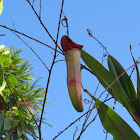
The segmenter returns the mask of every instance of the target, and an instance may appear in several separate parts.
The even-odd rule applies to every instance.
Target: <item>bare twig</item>
[[[78,121],[83,117],[89,112],[92,110],[88,110],[87,112],[82,115],[74,121],[73,122],[68,125],[70,126],[68,126],[57,135],[52,139],[54,140],[64,132],[70,127]],[[104,101],[105,102],[106,102],[112,99],[113,97],[110,98]],[[94,108],[95,108],[95,107],[94,106]]]
[[[90,110],[91,108],[91,111],[88,113],[87,114],[85,120],[83,124],[82,129],[80,134],[82,134],[85,126],[92,112],[92,111],[91,106],[93,102],[93,98],[90,104],[89,109]],[[99,87],[100,83],[101,82],[99,82],[96,89],[94,93],[94,97]],[[105,56],[104,55],[104,48],[103,50],[102,63],[103,65],[103,60]],[[84,88],[83,89],[84,91]],[[92,106],[92,108],[93,108],[93,107]]]
[[[26,37],[39,43],[43,45],[47,46],[47,47],[52,49],[55,50],[54,48],[40,41],[29,36],[16,30],[10,28],[4,25],[0,25],[0,27],[2,27],[9,30],[13,32],[15,32],[22,35]],[[57,50],[56,51],[58,52],[62,54],[63,54],[63,53]]]
[[[137,62],[127,69],[120,75],[109,85],[102,79],[100,80],[102,80],[106,83],[107,87],[100,95],[98,98],[98,101],[104,93],[110,88],[111,88],[111,89],[115,95],[121,102],[123,105],[127,110],[134,120],[138,125],[139,127],[140,125],[139,121],[135,118],[135,117],[129,110],[126,106],[127,105],[123,104],[122,99],[118,97],[118,96],[115,92],[111,87],[120,77],[124,75],[124,73],[125,73],[130,69],[139,63],[140,63],[139,61]],[[97,75],[101,78],[98,74]]]
[[[132,58],[135,64],[140,58],[140,56],[137,61],[135,60],[132,52],[132,48],[130,44],[130,51]],[[134,73],[135,67],[137,71],[139,71],[137,65],[135,65],[130,75],[131,78],[133,71]]]
[[[94,38],[103,48],[103,50],[104,48],[107,53],[109,56],[109,54],[106,48],[98,39],[94,37],[90,29],[87,29],[89,36]]]
[[[73,122],[67,127],[57,135],[52,139],[54,140],[64,132],[75,123],[85,115],[92,110],[88,110],[88,111],[77,119]],[[98,99],[99,100],[103,94],[105,92],[119,79],[124,73],[130,69],[135,65],[137,64],[135,64],[133,65],[126,70],[117,78],[109,85],[108,86],[101,94]],[[137,119],[136,121],[135,119],[131,113],[131,112],[128,111],[132,117],[134,119],[138,125],[139,125],[137,121]],[[112,96],[111,98],[110,98],[105,101],[103,102],[105,102],[113,98]],[[117,96],[115,92],[113,91],[116,96]],[[140,63],[140,62],[136,62],[139,63]],[[105,81],[104,80],[104,82],[105,82]],[[121,100],[120,99],[120,101],[121,101]],[[95,106],[94,107],[95,109]],[[126,107],[126,109],[127,109],[127,108]]]
[[[98,101],[105,91],[106,91],[120,78],[125,72],[126,74],[126,71],[127,71],[135,65],[137,65],[138,62],[136,63],[130,67],[119,76],[118,78],[117,78],[109,85],[108,86],[100,95],[97,101]],[[84,123],[80,134],[77,140],[81,139],[80,138],[80,137],[85,130],[95,119],[94,119],[84,128],[85,123]],[[120,98],[119,98],[122,103],[130,114],[134,120],[139,126],[140,124],[139,123],[133,115],[126,107],[123,103]],[[118,97],[116,93],[113,91],[116,96]],[[94,108],[96,103],[96,101],[93,107]],[[92,110],[91,108],[91,110],[90,113]],[[112,88],[112,90],[113,90],[113,89]],[[86,121],[87,121],[87,120],[86,119]]]
[[[29,0],[27,0],[28,3],[31,7],[37,17],[40,22],[40,23],[43,27],[49,36],[57,46],[62,52],[63,52],[61,48],[57,45],[57,43],[51,35],[48,30],[45,26],[42,21],[38,15],[36,11],[32,5]]]
[[[48,70],[49,72],[49,70],[45,63],[44,62],[39,56],[32,48],[31,46],[24,41],[21,37],[14,32],[13,33],[17,36],[19,37],[18,38],[26,44],[37,57],[42,63],[46,68]]]
[[[54,57],[52,63],[51,67],[49,71],[49,74],[48,78],[47,83],[45,94],[43,105],[40,119],[39,128],[38,126],[39,130],[39,139],[41,140],[41,125],[44,111],[46,99],[49,85],[50,81],[51,74],[53,67],[54,66],[56,57],[57,51],[56,51],[58,46],[57,43],[59,35],[60,24],[61,20],[62,11],[63,11],[64,0],[62,0],[61,10],[59,19],[58,28],[56,40],[56,44]]]
[[[78,126],[77,126],[75,131],[73,135],[73,140],[74,140],[76,133],[78,130]]]
[[[92,74],[94,75],[94,74],[90,69],[85,66],[86,65],[81,64],[81,70],[84,69],[88,71]]]
[[[80,134],[78,138],[76,139],[79,140],[84,131],[88,128],[91,123],[94,122],[98,114],[101,109],[102,105],[101,105],[99,110],[98,111],[98,112],[92,120],[83,128],[82,129]],[[109,95],[109,93],[108,93],[104,101],[103,100],[103,104],[107,99],[107,98]],[[90,114],[95,107],[96,103],[96,102],[95,103],[93,107],[90,112]]]
[[[83,129],[80,134],[78,138],[76,139],[79,140],[82,134],[86,129]],[[98,112],[93,119],[92,122],[95,120],[98,114]]]
[[[40,6],[39,17],[41,20],[41,9],[42,5],[41,4],[41,0],[40,1]]]
[[[80,135],[82,134],[85,126],[90,116],[93,109],[94,109],[94,105],[91,109],[92,102],[93,104],[93,98],[91,102],[88,110],[92,110],[90,111],[86,114],[86,116],[85,121],[84,121]],[[94,94],[95,95],[98,89],[100,83],[99,82],[95,91]],[[84,89],[83,88],[83,90],[84,90]]]
[[[108,132],[105,132],[106,134],[105,140],[107,140]]]

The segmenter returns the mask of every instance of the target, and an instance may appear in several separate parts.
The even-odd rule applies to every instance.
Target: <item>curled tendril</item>
[[[84,99],[84,101],[87,105],[88,104],[92,101],[87,100],[89,99]]]
[[[91,103],[92,104],[95,104],[91,102],[93,101],[87,100],[89,99],[84,99],[84,102],[87,104]]]
[[[67,19],[65,16],[65,18],[61,20],[61,24],[65,27],[67,27]],[[63,20],[64,21],[66,22],[66,25],[63,24]]]
[[[64,19],[61,20],[61,22],[62,26],[67,28],[67,34],[68,38],[69,36],[68,23],[68,21],[66,17],[64,15]],[[63,24],[64,20],[66,24],[66,25]]]
[[[90,29],[87,29],[87,31],[90,37],[93,37],[93,35]]]

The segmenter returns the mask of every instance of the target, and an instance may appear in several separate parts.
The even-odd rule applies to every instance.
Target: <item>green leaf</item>
[[[81,52],[81,56],[83,60],[86,64],[92,71],[93,73],[97,78],[105,89],[108,88],[107,91],[116,99],[126,107],[130,112],[134,113],[131,107],[128,102],[128,100],[125,95],[125,91],[123,89],[117,81],[115,83],[114,81],[116,80],[116,79],[111,72],[110,72],[94,58],[90,55],[84,51],[82,49]],[[111,86],[109,89],[108,87],[111,85]],[[114,82],[113,85],[112,82]]]
[[[131,106],[135,112],[136,116],[139,117],[140,117],[140,108],[139,110],[140,105],[137,98],[137,93],[134,85],[127,73],[126,73],[124,69],[121,65],[116,59],[109,55],[108,58],[108,64],[110,71],[115,77],[116,78],[117,78],[123,73],[124,73],[118,80],[119,84],[121,85],[124,90],[126,94],[125,94],[128,99],[129,102]]]
[[[99,116],[103,126],[107,132],[111,133],[113,135],[114,139],[115,140],[140,140],[140,138],[128,124],[118,115],[115,111],[99,100],[93,96],[86,90],[84,91],[89,94],[94,100],[96,103],[96,107],[98,111]]]
[[[134,102],[136,102],[135,105],[137,112],[140,118],[140,108],[139,110],[140,104],[140,81],[139,70],[136,64],[137,77],[137,100]],[[137,103],[137,104],[136,105],[136,103]]]
[[[11,129],[11,122],[9,118],[7,117],[5,117],[4,122],[4,131],[10,129]]]
[[[9,58],[4,58],[3,65],[3,67],[7,67],[12,64],[12,60]]]
[[[10,74],[8,79],[9,79],[10,84],[14,86],[17,85],[17,81],[16,77],[12,74]]]
[[[21,138],[23,132],[21,130],[17,128],[18,139],[19,138]]]
[[[5,55],[10,54],[10,51],[8,47],[6,50],[4,50],[2,54]]]
[[[44,121],[41,122],[44,123],[51,127],[53,127],[53,126]]]
[[[18,93],[20,98],[23,100],[25,100],[23,92],[20,86],[17,90]]]
[[[0,51],[1,53],[4,49],[5,50],[6,47],[4,45],[0,45]],[[1,2],[0,1],[0,3],[1,3]]]
[[[3,0],[0,0],[0,16],[3,10]]]
[[[10,90],[8,86],[2,86],[3,80],[3,78],[1,80],[1,86],[3,90],[1,93],[3,93],[3,98],[2,100],[6,99],[5,103],[9,102],[8,103],[9,110],[3,113],[7,115],[6,116],[12,117],[8,119],[7,117],[8,121],[4,121],[5,119],[3,120],[2,133],[0,133],[0,140],[1,138],[1,134],[4,134],[9,135],[11,131],[12,132],[11,128],[11,124],[15,133],[13,135],[13,139],[15,140],[19,139],[18,134],[20,138],[20,132],[17,132],[17,128],[18,129],[23,132],[21,138],[25,140],[25,139],[29,139],[23,136],[25,135],[26,137],[27,132],[25,129],[21,120],[23,120],[28,130],[29,130],[36,135],[37,126],[36,125],[34,121],[33,117],[29,112],[28,114],[28,110],[24,105],[20,105],[18,99],[21,98],[25,101],[29,102],[32,107],[38,111],[41,111],[40,104],[42,105],[42,101],[45,93],[44,88],[39,88],[40,86],[38,87],[38,82],[34,82],[37,80],[32,79],[34,75],[30,72],[32,69],[31,65],[30,65],[29,61],[25,61],[24,58],[20,57],[20,55],[21,49],[15,49],[15,47],[11,47],[10,50],[10,54],[6,53],[5,48],[4,46],[4,50],[3,49],[0,53],[0,57],[3,59],[0,59],[0,65],[2,61],[2,65],[4,61],[5,60],[11,58],[12,62],[12,65],[6,64],[8,65],[4,64],[8,67],[4,68],[0,66],[0,70],[2,77],[3,77],[3,73],[6,80],[6,77],[9,84],[10,86],[12,82],[12,87],[11,86]],[[39,119],[39,114],[38,116],[34,114],[33,114],[35,119],[38,121]],[[20,110],[16,109],[16,106],[18,106]],[[28,129],[28,124],[30,124],[30,129]],[[16,95],[16,101],[14,95],[12,94]],[[18,126],[23,126],[21,130],[21,127]],[[13,85],[17,85],[13,87],[12,89]],[[0,121],[1,119],[1,115],[0,117]],[[9,140],[8,137],[6,138]],[[9,121],[9,126],[8,124]]]
[[[118,78],[123,72],[124,74],[117,80],[122,87],[126,93],[127,98],[131,101],[131,100],[135,100],[137,97],[137,93],[134,85],[127,73],[126,73],[124,69],[118,61],[113,57],[109,55],[108,58],[108,64],[110,72],[116,77],[114,78]]]
[[[3,55],[0,55],[0,61],[1,67],[3,70],[3,66],[4,56]]]
[[[2,96],[2,92],[6,85],[6,82],[4,78],[2,73],[0,72],[1,73],[0,76],[0,93]]]
[[[136,64],[137,77],[137,98],[139,102],[140,105],[140,78],[138,66]]]
[[[0,115],[0,134],[2,132],[3,128],[4,117],[5,117],[1,112]]]

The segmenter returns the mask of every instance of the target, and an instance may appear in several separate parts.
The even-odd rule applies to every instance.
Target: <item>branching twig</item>
[[[32,48],[31,46],[24,41],[21,37],[14,32],[13,33],[17,36],[19,37],[18,38],[26,44],[37,57],[42,63],[46,68],[48,70],[49,72],[49,70],[45,63],[44,62],[39,56]]]
[[[135,64],[140,58],[140,56],[137,61],[135,60],[132,52],[132,48],[130,44],[130,51],[132,58]],[[135,65],[130,75],[131,78],[133,71],[134,73],[135,67],[137,71],[139,71],[137,65]]]
[[[64,0],[62,0],[62,3],[60,15],[59,19],[58,28],[56,40],[56,44],[54,57],[52,63],[51,67],[49,71],[49,74],[47,82],[46,90],[44,100],[41,114],[39,126],[38,129],[39,127],[39,139],[41,140],[41,125],[44,111],[46,99],[48,91],[48,89],[50,81],[51,74],[53,67],[54,66],[56,57],[57,51],[56,51],[58,46],[57,43],[59,35],[60,24],[62,12],[63,10]]]
[[[68,126],[57,135],[52,139],[54,140],[64,132],[70,127],[83,117],[89,112],[92,110],[88,110],[88,111],[78,118],[73,122],[68,125],[70,126]],[[104,101],[105,102],[106,102],[113,98],[113,97],[110,98]],[[95,108],[95,107],[94,106],[94,108]]]
[[[111,87],[120,77],[124,75],[124,73],[125,73],[130,69],[139,63],[140,63],[138,60],[137,62],[127,69],[120,75],[109,85],[102,79],[100,80],[102,80],[106,83],[107,87],[100,95],[100,97],[99,95],[97,102],[105,92],[110,88],[111,88],[111,89],[115,95],[121,102],[123,105],[127,110],[134,120],[138,125],[139,127],[140,125],[139,121],[137,121],[137,119],[135,117],[129,110],[126,106],[127,105],[123,104],[122,99],[118,97],[118,96],[115,92]],[[101,78],[98,74],[97,75]]]
[[[15,32],[22,35],[26,37],[39,43],[43,45],[47,46],[47,47],[52,49],[55,50],[54,48],[38,40],[27,35],[16,30],[10,28],[4,25],[0,25],[0,27],[2,27],[9,30],[13,32]],[[63,54],[63,53],[57,50],[56,51],[58,52],[62,54]]]
[[[27,0],[28,3],[31,7],[37,17],[40,22],[40,23],[43,27],[49,36],[57,46],[62,52],[63,52],[61,48],[57,45],[57,43],[51,35],[48,30],[45,26],[42,21],[38,15],[36,11],[32,5],[29,0]]]
[[[82,130],[78,138],[76,139],[79,140],[82,134],[86,129],[86,128]],[[93,119],[92,122],[95,120],[98,114],[98,112]]]
[[[79,140],[84,131],[88,128],[91,123],[94,122],[100,110],[102,106],[100,106],[100,109],[99,108],[98,112],[92,120],[83,128],[82,129],[80,134],[78,138],[76,139]],[[104,101],[103,100],[103,104],[107,99],[107,98],[109,95],[109,93],[108,93]],[[90,112],[90,114],[95,107],[96,101],[93,107]]]
[[[81,64],[81,70],[84,69],[88,71],[92,74],[94,75],[94,74],[90,69],[85,66],[86,65]]]
[[[86,124],[91,114],[92,110],[88,113],[87,114],[85,120],[83,124],[83,126],[81,132],[83,131]],[[99,87],[100,83],[101,82],[99,82],[96,89],[94,93],[94,97]],[[103,60],[105,56],[104,55],[104,48],[103,51],[102,63],[103,65]],[[90,111],[91,108],[91,104],[92,106],[93,98],[90,104],[89,109]]]

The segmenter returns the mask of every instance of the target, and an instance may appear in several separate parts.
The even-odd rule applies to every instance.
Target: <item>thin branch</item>
[[[110,88],[118,99],[120,100],[122,104],[127,110],[134,120],[138,125],[139,127],[140,125],[140,123],[135,117],[132,113],[130,110],[129,112],[129,110],[126,106],[122,101],[122,99],[118,97],[118,96],[115,92],[111,87],[120,77],[124,75],[124,73],[125,73],[130,69],[139,63],[140,63],[140,61],[137,62],[127,69],[120,75],[109,85],[101,78],[103,77],[101,77],[97,74],[101,79],[102,80],[106,83],[107,87],[100,95],[100,97],[99,95],[97,102],[105,92]]]
[[[84,69],[88,71],[92,74],[94,75],[94,74],[90,69],[85,66],[86,65],[81,64],[81,70]]]
[[[82,115],[73,122],[68,125],[70,126],[68,126],[57,135],[52,139],[54,140],[64,132],[70,127],[78,121],[83,117],[89,112],[92,110],[88,110],[87,112]],[[105,102],[106,102],[112,99],[113,97],[110,98],[104,101]],[[94,106],[94,108],[95,108],[95,107]]]
[[[87,114],[85,120],[82,127],[81,134],[82,132],[83,131],[86,124],[92,112],[92,110],[88,113]],[[101,82],[99,82],[94,93],[94,97],[99,87],[100,83]],[[104,48],[103,50],[102,63],[103,65],[103,60],[105,56],[104,55]],[[91,106],[93,102],[93,98],[90,104],[89,109],[90,111],[91,107]],[[84,91],[84,88],[83,89]]]
[[[103,50],[104,48],[107,53],[109,56],[109,54],[106,48],[98,39],[94,37],[90,29],[87,29],[89,36],[94,38],[103,48]]]
[[[77,126],[75,131],[73,135],[73,140],[74,140],[76,133],[78,130],[78,126]]]
[[[82,134],[86,129],[83,129],[80,134],[78,138],[76,139],[79,140]],[[92,122],[95,120],[98,114],[98,112],[93,119]]]
[[[94,107],[94,105],[91,109],[92,102],[93,104],[93,98],[91,102],[88,110],[92,110],[90,111],[86,114],[86,117],[82,127],[81,133],[79,134],[82,134],[85,126],[90,116],[92,111],[93,111]],[[100,83],[98,83],[97,87],[94,93],[94,95],[95,95],[98,89]],[[84,88],[83,89],[84,91]]]
[[[122,75],[118,76],[119,77],[115,79],[105,90],[105,91],[103,91],[99,97],[97,101],[98,101],[103,94],[103,93],[109,89],[125,72],[126,74],[126,71],[127,71],[134,66],[136,65],[138,65],[136,64],[140,62],[136,62],[135,64],[130,67],[121,74]],[[93,120],[84,128],[85,122],[84,123],[80,134],[78,138],[76,139],[79,140],[82,134],[93,121],[95,120],[96,116],[95,116]],[[139,126],[140,124],[139,123],[133,115],[126,107],[123,103],[122,101],[122,103],[130,114],[134,120]],[[96,103],[96,101],[93,107],[94,108]],[[115,106],[116,100],[114,103],[114,106]],[[115,92],[113,91],[115,94],[117,96]],[[114,107],[112,107],[114,108],[116,107]],[[120,100],[121,102],[121,99]],[[90,112],[91,112],[91,111],[90,110]],[[96,113],[96,115],[97,115],[97,114]]]
[[[41,20],[41,9],[42,5],[41,4],[41,0],[40,1],[40,6],[39,17]]]
[[[2,27],[9,30],[13,32],[15,32],[22,35],[26,37],[39,43],[43,45],[47,46],[47,47],[52,49],[55,50],[54,48],[38,40],[27,35],[16,30],[10,28],[4,25],[0,25],[0,27]],[[63,53],[57,50],[56,51],[58,52],[62,54],[63,54]]]
[[[61,61],[66,61],[64,60],[58,60],[54,62],[57,63]]]
[[[130,44],[130,52],[134,63],[136,63],[140,58],[140,56],[137,61],[135,59],[132,52],[132,48]],[[134,73],[135,67],[137,71],[139,71],[137,65],[135,65],[130,75],[131,78],[133,71]]]
[[[53,67],[54,66],[56,57],[57,51],[56,51],[58,46],[57,43],[59,35],[60,25],[62,13],[63,10],[64,0],[62,0],[61,10],[59,19],[58,28],[56,40],[56,44],[54,57],[52,63],[51,67],[49,71],[49,76],[48,77],[46,89],[45,94],[43,105],[40,119],[39,128],[39,139],[41,139],[41,125],[44,111],[46,99],[47,97],[48,89],[50,81],[51,74]]]
[[[57,46],[62,52],[63,52],[61,48],[57,45],[57,43],[53,38],[46,27],[45,26],[42,21],[38,15],[36,11],[32,5],[29,0],[27,0],[28,3],[31,7],[37,17],[40,22],[40,23],[43,27],[49,36]]]
[[[93,120],[90,121],[89,124],[87,124],[85,128],[84,128],[82,132],[79,136],[78,138],[81,138],[80,137],[85,130],[89,127],[92,122],[94,122],[101,109],[103,104],[101,104],[100,108],[99,108],[98,112],[93,119]],[[104,101],[102,102],[104,103],[107,99],[109,95],[109,93],[108,93]],[[95,103],[94,106],[96,103],[95,101]],[[80,139],[76,139],[78,140]]]
[[[107,140],[108,132],[105,132],[106,134],[105,140]]]
[[[98,114],[101,109],[102,105],[99,110],[98,111],[98,112],[92,120],[93,121],[91,121],[83,128],[82,129],[80,134],[78,138],[76,139],[79,140],[84,131],[88,128],[91,123],[94,122]],[[109,95],[109,93],[108,93],[104,101],[103,100],[103,104],[107,99],[107,98]],[[90,114],[95,107],[96,102],[95,102],[93,107],[90,112]]]
[[[57,135],[52,139],[54,140],[64,132],[70,127],[78,121],[90,111],[92,110],[89,110],[81,116],[73,122],[68,125],[70,126],[68,126]]]
[[[42,63],[46,68],[48,70],[49,72],[49,70],[45,63],[44,62],[39,56],[32,48],[29,44],[28,44],[18,35],[14,32],[13,32],[18,38],[26,44],[37,57]]]

